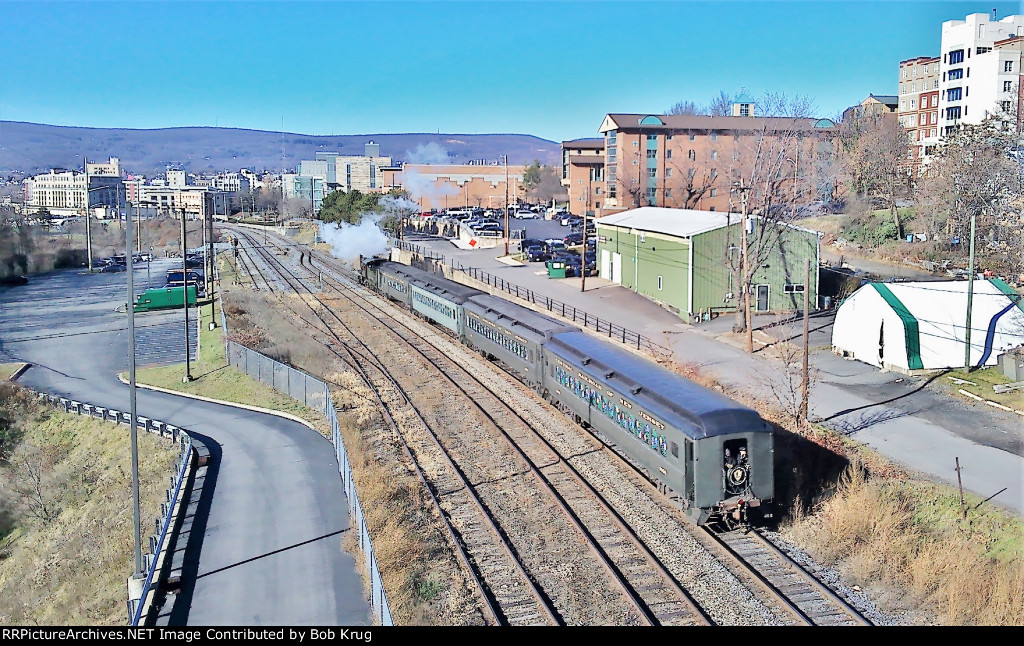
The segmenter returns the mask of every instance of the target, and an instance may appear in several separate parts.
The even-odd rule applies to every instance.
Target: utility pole
[[[91,240],[91,220],[89,211],[90,207],[89,179],[88,164],[87,158],[83,157],[85,180],[85,206],[86,228],[87,246],[88,270],[91,274],[93,270],[93,260]]]
[[[974,254],[975,242],[976,214],[972,212],[971,219],[969,253],[969,264],[968,287],[966,319],[965,342],[965,371],[970,372],[971,368],[971,337],[972,315],[973,289],[975,274]]]
[[[134,285],[133,278],[134,270],[131,251],[132,231],[132,222],[130,216],[126,218],[126,231],[125,244],[127,267],[127,308],[129,347],[129,378],[130,412],[129,418],[131,447],[132,484],[135,562],[134,580],[144,577],[142,569],[140,502],[137,432],[136,366],[135,353],[134,308]]]
[[[508,220],[509,216],[508,199],[508,184],[509,180],[508,175],[508,171],[507,154],[504,155],[505,177],[505,197],[504,220],[504,234],[505,256],[508,256],[509,252],[509,233]]]
[[[590,209],[591,201],[591,183],[592,179],[588,177],[588,183],[587,196],[583,218],[583,226],[581,260],[581,292],[585,292],[585,281],[587,269],[586,257],[587,245],[587,217]]]
[[[207,238],[209,246],[208,249],[208,256],[209,262],[207,278],[207,296],[210,302],[210,317],[209,330],[214,330],[217,326],[216,319],[214,315],[214,262],[213,219],[214,214],[211,212],[208,225],[209,227]],[[225,210],[225,220],[227,220],[228,208],[225,194],[224,198]]]
[[[190,369],[189,339],[188,294],[187,250],[186,242],[187,242],[186,224],[185,207],[181,208],[181,243],[183,270],[183,303],[185,327],[185,347],[186,373],[182,380],[183,383],[188,383],[193,380]]]
[[[808,424],[809,376],[809,293],[810,269],[810,260],[805,258],[804,308],[803,315],[803,353],[802,376],[801,419],[804,424]]]
[[[741,251],[742,257],[741,270],[742,274],[741,285],[743,296],[744,317],[747,341],[747,353],[752,355],[753,347],[751,321],[749,278],[749,268],[747,240],[748,212],[748,202],[747,193],[748,187],[744,187],[742,178],[739,183],[739,189],[741,193],[742,203],[741,238]]]

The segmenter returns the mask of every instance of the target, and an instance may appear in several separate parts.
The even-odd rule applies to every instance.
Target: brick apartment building
[[[897,112],[900,123],[907,129],[910,148],[908,152],[908,163],[917,175],[921,173],[922,165],[934,152],[939,140],[939,131],[940,57],[918,57],[899,62],[899,107]]]
[[[562,142],[562,170],[561,183],[568,191],[569,212],[580,217],[586,213],[594,216],[602,206],[604,194],[605,138],[584,138]]]
[[[829,119],[741,116],[607,114],[599,130],[604,136],[604,184],[597,216],[642,206],[652,206],[709,211],[739,211],[741,202],[732,190],[734,183],[749,175],[759,142],[769,142],[783,156],[779,171],[782,178],[789,176],[788,189],[798,196],[815,187],[819,156],[831,154],[836,124]],[[753,104],[734,105],[733,114],[754,114]]]

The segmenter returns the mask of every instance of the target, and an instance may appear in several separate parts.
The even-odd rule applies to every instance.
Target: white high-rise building
[[[977,13],[966,16],[965,20],[945,21],[942,26],[939,108],[940,133],[944,135],[952,132],[962,123],[979,124],[987,117],[1000,111],[1016,112],[1019,101],[1020,60],[1020,37],[1024,35],[1024,15],[1011,15],[995,21],[989,14]]]

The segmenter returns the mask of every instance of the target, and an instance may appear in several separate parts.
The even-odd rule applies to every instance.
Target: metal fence
[[[140,431],[155,433],[180,444],[176,468],[170,479],[170,488],[165,491],[166,500],[161,505],[161,514],[154,522],[155,533],[148,538],[149,551],[143,555],[144,580],[139,599],[127,599],[127,609],[130,625],[138,626],[150,594],[155,586],[154,579],[160,554],[163,550],[173,522],[173,514],[185,480],[187,468],[191,463],[192,439],[186,430],[160,421],[136,415],[136,428]],[[119,424],[131,425],[130,413],[98,406],[48,394],[40,394],[42,399],[67,413],[73,413]]]
[[[532,304],[545,308],[549,312],[570,320],[586,328],[590,328],[611,339],[640,350],[645,349],[657,355],[669,353],[669,349],[636,332],[573,306],[541,294],[474,267],[465,267],[454,259],[448,260],[441,254],[427,250],[413,243],[402,240],[392,239],[391,244],[396,248],[414,253],[424,259],[440,265],[448,265],[451,269]]]
[[[226,340],[226,350],[229,364],[260,381],[316,410],[323,411],[330,423],[332,436],[348,503],[349,514],[358,533],[359,546],[365,557],[364,563],[370,578],[371,588],[371,602],[375,619],[380,625],[391,626],[393,621],[368,528],[358,497],[347,453],[329,389],[326,383],[303,372],[274,360],[231,340]]]

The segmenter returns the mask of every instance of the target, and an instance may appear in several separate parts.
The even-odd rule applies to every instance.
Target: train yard
[[[472,580],[488,624],[554,624],[757,625],[776,624],[845,625],[869,623],[859,612],[755,532],[734,531],[715,536],[715,529],[693,525],[634,466],[540,398],[439,328],[356,284],[354,277],[332,258],[275,238],[262,242],[250,232],[237,228],[239,272],[254,290],[300,296],[281,303],[372,390],[389,428],[431,493],[467,577]]]

